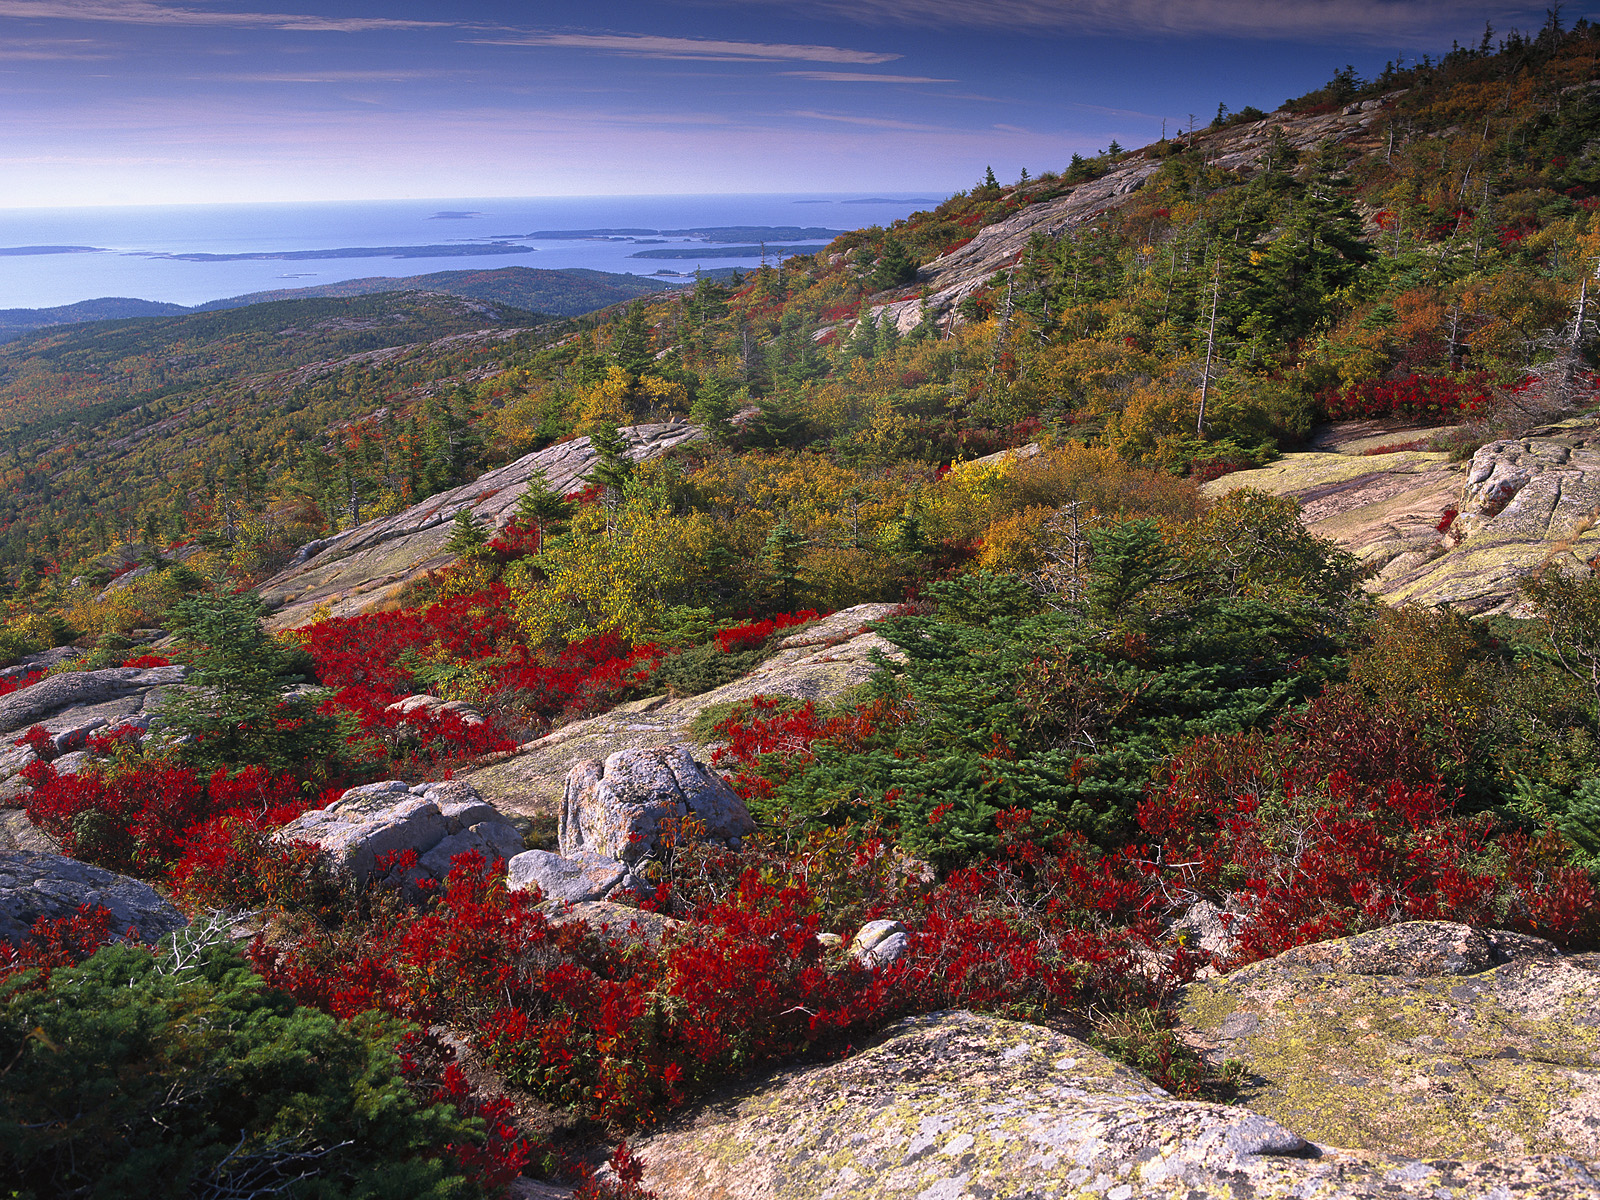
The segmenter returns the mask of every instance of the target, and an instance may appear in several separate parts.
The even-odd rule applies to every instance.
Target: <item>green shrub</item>
[[[71,1196],[96,1198],[278,1195],[300,1198],[464,1198],[482,1194],[449,1160],[435,1157],[450,1143],[481,1141],[481,1132],[448,1105],[419,1103],[400,1076],[396,1043],[410,1027],[375,1014],[347,1023],[306,1007],[262,982],[235,948],[181,935],[172,953],[127,945],[108,946],[76,968],[56,970],[42,989],[27,971],[0,982],[0,1060],[8,1065],[0,1102],[0,1175],[21,1199]]]

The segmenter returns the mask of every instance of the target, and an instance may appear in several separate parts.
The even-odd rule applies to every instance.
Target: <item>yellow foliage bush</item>
[[[103,593],[97,593],[91,588],[84,588],[62,605],[62,617],[88,641],[96,641],[105,636],[126,636],[135,628],[160,627],[170,609],[185,593],[168,571],[152,571]]]
[[[533,563],[545,578],[539,579],[527,560],[508,569],[505,576],[516,605],[515,617],[536,644],[557,637],[575,641],[614,631],[635,644],[649,640],[669,607],[681,601],[712,544],[713,524],[703,513],[677,517],[655,497],[635,494],[613,510],[598,504],[585,506],[574,515],[568,535],[552,544]]]
[[[1033,573],[1043,566],[1044,525],[1056,510],[1049,507],[1035,505],[1009,514],[991,523],[984,533],[976,562],[979,568],[997,572]]]
[[[957,465],[926,497],[930,536],[962,542],[985,536],[994,523],[1032,508],[1054,508],[1077,502],[1096,515],[1152,516],[1171,521],[1191,520],[1202,509],[1195,484],[1160,470],[1130,464],[1108,448],[1068,443],[1043,449],[1031,458],[1010,457],[997,463]],[[1014,539],[1022,526],[1006,534]]]

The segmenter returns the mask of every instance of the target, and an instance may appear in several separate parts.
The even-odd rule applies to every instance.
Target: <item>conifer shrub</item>
[[[263,982],[234,948],[182,933],[163,951],[121,944],[101,949],[79,966],[57,968],[41,987],[24,971],[0,982],[0,1052],[9,1066],[0,1102],[0,1164],[18,1196],[279,1195],[314,1198],[373,1196],[466,1200],[502,1187],[522,1164],[527,1150],[508,1137],[501,1110],[492,1109],[489,1137],[457,1071],[413,1089],[396,1047],[409,1027],[373,1012],[347,1022],[302,1006]]]

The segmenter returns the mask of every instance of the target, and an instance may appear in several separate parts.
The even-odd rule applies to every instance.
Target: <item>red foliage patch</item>
[[[0,696],[7,695],[32,685],[45,677],[45,672],[41,670],[20,675],[16,675],[0,678]]]
[[[32,926],[28,939],[18,946],[0,939],[0,982],[24,970],[38,970],[31,986],[43,988],[55,969],[76,965],[119,936],[113,925],[114,917],[110,910],[102,906],[85,903],[72,916],[57,918],[39,918]],[[127,933],[131,938],[137,932],[130,929]]]
[[[1467,380],[1412,374],[1396,380],[1369,380],[1343,389],[1324,392],[1318,399],[1329,420],[1378,419],[1394,416],[1441,423],[1460,413],[1472,411],[1488,400],[1488,384],[1481,376]]]
[[[719,648],[726,653],[757,648],[768,640],[776,631],[818,620],[822,614],[810,609],[791,613],[781,613],[769,618],[719,630],[715,635]]]
[[[28,819],[58,840],[65,854],[114,870],[144,877],[160,877],[183,857],[202,826],[225,815],[267,826],[279,826],[310,807],[293,776],[272,776],[264,767],[250,766],[232,776],[222,767],[204,781],[194,769],[164,761],[142,762],[114,774],[87,773],[63,776],[46,762],[33,763],[22,774],[33,787],[25,802]]]

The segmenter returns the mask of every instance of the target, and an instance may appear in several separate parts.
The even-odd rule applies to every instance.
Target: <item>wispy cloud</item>
[[[0,60],[69,61],[94,61],[113,57],[103,45],[90,39],[21,39],[11,38],[0,42]]]
[[[831,46],[746,42],[636,34],[535,33],[498,38],[472,39],[479,44],[488,44],[589,50],[635,57],[678,60],[759,62],[801,61],[858,65],[871,65],[892,61],[902,56],[897,54],[869,52]]]
[[[220,73],[189,76],[197,80],[235,83],[338,84],[377,82],[400,82],[457,76],[464,72],[429,68],[425,69],[327,70],[310,70],[303,72],[262,72]]]
[[[908,131],[941,133],[951,131],[939,126],[912,123],[888,118],[865,117],[856,115],[827,113],[811,110],[796,110],[790,112],[790,116],[804,119],[825,121],[874,128]]]
[[[163,26],[227,26],[268,28],[307,32],[366,32],[382,30],[445,28],[457,23],[374,17],[330,17],[317,15],[215,10],[168,5],[147,0],[0,0],[0,19],[57,20]]]
[[[1459,0],[1446,4],[1433,0],[984,0],[980,5],[968,0],[719,0],[729,6],[777,6],[877,25],[901,25],[1142,36],[1211,34],[1246,38],[1311,40],[1333,35],[1386,44],[1397,38],[1449,36],[1451,31],[1471,31],[1490,19],[1498,28],[1515,22],[1540,24],[1543,5],[1508,3],[1503,0]]]
[[[784,71],[780,75],[825,82],[848,83],[912,84],[955,83],[955,79],[920,76],[828,71]]]
[[[1162,119],[1160,114],[1153,114],[1140,111],[1098,105],[1073,101],[1071,107],[1110,116],[1153,120]]]

